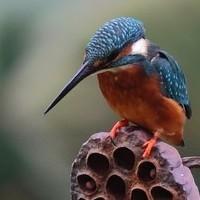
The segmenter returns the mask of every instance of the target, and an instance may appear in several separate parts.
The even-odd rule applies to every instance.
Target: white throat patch
[[[140,39],[134,43],[133,43],[131,48],[132,50],[131,49],[131,54],[141,54],[145,56],[147,55],[147,50],[148,44],[147,40],[146,40],[143,38]]]

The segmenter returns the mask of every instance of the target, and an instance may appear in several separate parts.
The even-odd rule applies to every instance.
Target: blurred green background
[[[1,113],[0,128],[0,200],[57,200],[70,199],[69,189],[71,164],[82,143],[94,132],[108,130],[118,118],[107,105],[101,94],[97,84],[95,75],[84,81],[77,87],[44,118],[43,111],[57,93],[79,67],[82,61],[84,47],[95,30],[107,20],[120,16],[134,16],[142,20],[146,27],[148,37],[172,54],[183,67],[187,77],[193,110],[193,118],[187,123],[185,131],[185,147],[180,149],[182,155],[200,155],[199,142],[200,144],[199,123],[200,109],[199,54],[200,38],[200,0],[176,0],[172,1],[150,0],[131,1],[103,0],[66,1],[62,0],[0,0],[0,91],[1,95],[0,102]],[[200,185],[200,173],[194,172],[196,182]]]

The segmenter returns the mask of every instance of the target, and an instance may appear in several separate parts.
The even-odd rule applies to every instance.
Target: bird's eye
[[[120,50],[118,49],[114,50],[106,59],[107,63],[115,59],[119,54]]]

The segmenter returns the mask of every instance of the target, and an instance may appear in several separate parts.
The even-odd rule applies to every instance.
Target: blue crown
[[[130,41],[134,42],[143,37],[145,37],[145,32],[144,27],[142,22],[133,18],[129,17],[121,17],[109,21],[105,23],[102,27],[98,29],[91,39],[86,47],[86,57],[85,59],[91,62],[95,62],[94,61],[99,59],[103,59],[109,56],[114,51],[118,50],[124,46],[124,45]]]

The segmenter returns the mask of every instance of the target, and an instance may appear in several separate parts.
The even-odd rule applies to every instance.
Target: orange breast
[[[183,128],[185,121],[185,115],[182,108],[177,102],[162,95],[159,80],[156,74],[151,76],[146,74],[142,67],[138,66],[132,66],[125,69],[117,69],[115,73],[110,71],[98,74],[98,78],[101,91],[114,111],[118,113],[121,117],[127,119],[132,122],[140,125],[148,129],[153,132],[159,129],[163,129],[163,135],[160,137],[174,144],[178,144],[182,139]]]

